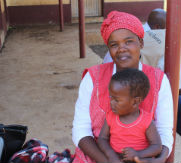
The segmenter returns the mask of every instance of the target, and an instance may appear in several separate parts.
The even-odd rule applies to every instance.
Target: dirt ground
[[[86,59],[79,59],[79,50],[78,25],[74,24],[75,25],[66,25],[63,32],[59,32],[59,26],[48,26],[26,27],[17,28],[10,31],[0,55],[0,123],[9,124],[18,124],[27,125],[29,129],[27,139],[36,138],[49,146],[49,153],[51,154],[56,151],[60,152],[67,148],[71,149],[72,154],[75,148],[71,139],[71,131],[74,112],[74,107],[77,96],[79,84],[81,79],[81,74],[84,69],[85,68],[102,62],[102,58],[94,53],[96,48],[103,54],[105,53],[101,47],[103,43],[99,33],[100,24],[90,24],[86,25],[86,38],[87,42],[86,49]],[[176,144],[175,163],[180,163],[181,157],[181,153],[180,149],[181,143],[181,139],[177,134]],[[93,47],[89,48],[90,44]]]

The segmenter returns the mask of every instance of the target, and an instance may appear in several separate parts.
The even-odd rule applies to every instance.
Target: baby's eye
[[[115,102],[119,102],[119,100],[115,99],[114,100]]]

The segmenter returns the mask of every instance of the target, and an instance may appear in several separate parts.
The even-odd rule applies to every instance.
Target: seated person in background
[[[150,30],[153,29],[151,30],[160,29],[165,29],[166,25],[166,13],[163,9],[159,8],[155,8],[157,9],[153,9],[150,13],[148,17],[148,20],[147,21],[143,26],[145,32]]]
[[[148,17],[148,20],[143,26],[145,32],[144,43],[144,47],[141,51],[141,59],[142,63],[147,64],[152,66],[157,67],[158,63],[158,61],[163,55],[164,57],[165,41],[165,37],[166,19],[166,12],[162,9],[158,8],[153,10],[152,10]]]
[[[145,32],[146,32],[152,29],[165,29],[166,23],[166,12],[162,9],[158,8],[153,10],[152,10],[148,17],[148,21],[143,25],[144,31]],[[113,61],[110,55],[109,51],[108,51],[105,56],[103,62],[104,63],[112,62]],[[144,51],[142,52],[141,50],[141,54],[148,50],[150,50],[145,47],[145,48],[141,49]],[[165,41],[162,41],[162,46],[165,45]],[[144,42],[146,45],[147,40],[147,39],[145,40],[144,38]],[[155,35],[151,36],[154,37],[154,36]],[[149,44],[149,43],[147,44],[148,46]],[[162,38],[161,36],[160,39]],[[147,64],[146,62],[145,64]],[[159,47],[159,44],[158,45]]]
[[[132,68],[128,68],[114,74],[111,79],[109,86],[109,91],[111,107],[111,110],[106,113],[106,118],[98,139],[98,145],[105,155],[109,158],[117,158],[117,153],[119,153],[120,157],[118,160],[115,159],[114,162],[125,161],[129,161],[134,162],[134,157],[137,156],[140,158],[151,158],[156,156],[161,153],[162,147],[160,137],[157,131],[156,127],[149,114],[153,114],[153,112],[149,113],[143,109],[138,106],[144,100],[147,95],[149,91],[150,87],[149,81],[146,75],[141,71]]]
[[[145,31],[144,40],[144,47],[141,51],[141,59],[140,59],[142,63],[150,65],[157,68],[158,62],[163,55],[164,57],[165,41],[165,29],[161,29],[159,30],[150,30],[146,32]]]

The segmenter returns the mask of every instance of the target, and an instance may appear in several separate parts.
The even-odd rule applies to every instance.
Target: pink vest
[[[97,65],[87,69],[83,72],[83,77],[88,71],[90,74],[94,85],[89,108],[90,110],[90,115],[92,124],[92,128],[93,134],[96,139],[98,137],[105,118],[105,114],[110,108],[109,94],[108,87],[113,71],[113,62],[109,63]],[[146,74],[149,79],[150,85],[150,90],[147,96],[144,101],[140,104],[140,108],[142,108],[146,111],[152,113],[152,118],[154,117],[154,113],[157,105],[158,97],[158,93],[160,89],[161,84],[164,73],[160,70],[147,65],[143,64],[142,71]],[[73,162],[74,163],[95,163],[95,161],[92,161],[89,157],[84,155],[82,151],[78,148],[76,148],[75,154],[75,158]]]

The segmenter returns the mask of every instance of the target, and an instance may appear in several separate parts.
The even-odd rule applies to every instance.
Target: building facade
[[[8,19],[7,14],[6,1],[4,0],[0,0],[0,50],[3,45],[4,39],[5,41],[5,36],[7,32],[8,26]]]
[[[59,0],[0,0],[0,48],[1,46],[7,31],[8,25],[12,26],[21,25],[47,24],[59,24]],[[150,11],[155,8],[164,8],[164,0],[84,0],[84,10],[85,16],[90,17],[106,17],[110,11],[115,10],[126,12],[133,14],[138,17],[141,21],[145,21]],[[64,22],[67,23],[71,23],[73,18],[78,16],[78,0],[62,0],[63,4],[63,8]]]
[[[40,24],[49,23],[58,23],[59,21],[59,0],[6,0],[8,12],[9,16],[9,21],[11,25],[24,24],[32,24],[36,23]],[[164,0],[84,0],[85,9],[85,16],[101,16],[106,17],[106,16],[110,11],[115,10],[123,11],[131,13],[139,17],[142,21],[146,20],[148,14],[152,9],[157,8],[163,8],[164,4]],[[63,0],[63,5],[64,21],[67,23],[71,23],[72,17],[78,17],[78,0]],[[5,1],[5,0],[1,0],[1,1]]]

